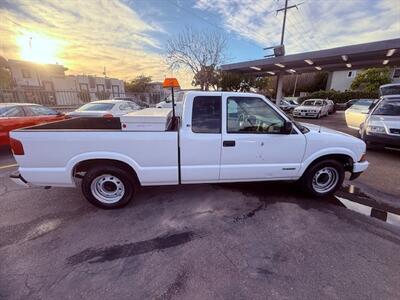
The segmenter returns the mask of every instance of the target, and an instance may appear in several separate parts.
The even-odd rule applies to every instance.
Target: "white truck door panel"
[[[210,182],[216,182],[219,180],[221,145],[221,93],[210,93],[209,96],[198,96],[186,99],[184,108],[185,112],[180,133],[181,173],[181,183]]]
[[[296,178],[300,168],[304,153],[306,140],[303,134],[294,130],[292,134],[287,134],[279,133],[284,123],[284,118],[263,99],[255,95],[255,97],[237,97],[239,96],[225,97],[223,100],[223,111],[227,112],[222,114],[228,118],[223,121],[223,127],[220,177],[220,181],[241,180],[245,181],[252,180],[285,179]]]

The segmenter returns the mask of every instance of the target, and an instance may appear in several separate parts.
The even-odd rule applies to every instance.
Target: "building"
[[[124,81],[114,78],[102,77],[87,75],[64,75],[68,68],[58,64],[39,64],[31,62],[18,60],[7,60],[2,58],[0,61],[0,66],[9,70],[12,78],[12,87],[7,91],[1,90],[0,100],[14,102],[35,102],[48,105],[79,105],[86,102],[103,99],[109,99],[113,97],[118,97],[125,96]]]
[[[350,90],[351,85],[358,72],[363,71],[360,69],[355,69],[351,70],[347,70],[335,71],[329,73],[326,90],[330,90],[331,89],[339,91],[343,91]],[[391,68],[391,74],[392,82],[395,83],[400,83],[400,68]]]

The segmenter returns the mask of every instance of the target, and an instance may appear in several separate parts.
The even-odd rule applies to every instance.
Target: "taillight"
[[[108,118],[112,118],[115,117],[111,114],[107,114],[103,115],[103,118],[110,119]]]
[[[22,143],[18,140],[10,137],[10,145],[12,150],[15,156],[16,155],[24,155],[24,149]]]

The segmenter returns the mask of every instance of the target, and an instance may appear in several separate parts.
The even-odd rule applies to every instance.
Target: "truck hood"
[[[310,131],[320,133],[324,133],[335,134],[352,138],[356,138],[353,136],[340,131],[335,130],[325,127],[322,126],[309,123],[305,123],[301,122],[300,124],[304,126],[310,130]]]
[[[354,161],[359,161],[366,150],[366,146],[364,141],[353,136],[345,133],[324,127],[312,124],[306,123],[299,123],[309,129],[310,131],[304,135],[311,150],[312,149],[321,149],[321,150],[329,148],[338,150],[340,148],[344,148],[350,150],[354,155],[353,157]]]

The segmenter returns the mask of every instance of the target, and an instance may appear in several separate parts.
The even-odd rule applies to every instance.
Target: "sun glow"
[[[46,36],[35,33],[26,33],[15,38],[20,49],[20,59],[26,60],[38,63],[62,63],[58,56],[61,49],[61,42],[57,40],[50,38]]]

